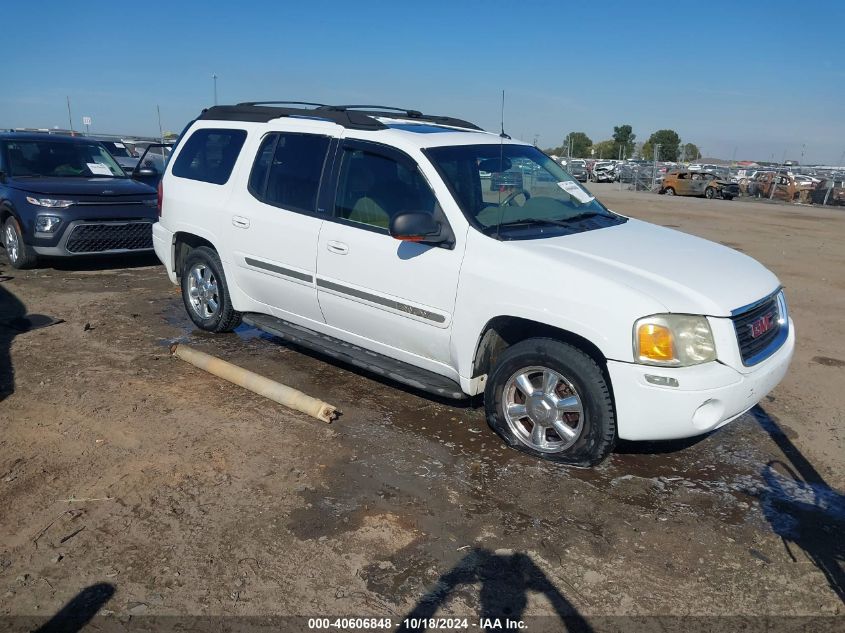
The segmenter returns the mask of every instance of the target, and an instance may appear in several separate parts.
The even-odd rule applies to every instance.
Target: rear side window
[[[247,135],[246,131],[234,129],[200,129],[193,133],[185,143],[174,164],[172,171],[174,176],[221,185],[227,182]]]
[[[257,155],[250,177],[249,189],[256,198],[266,203],[288,209],[311,213],[315,211],[321,177],[330,141],[328,137],[304,134],[284,133],[269,135],[263,142]]]

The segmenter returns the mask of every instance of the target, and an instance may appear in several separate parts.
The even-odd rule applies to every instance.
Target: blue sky
[[[157,134],[156,105],[160,105],[164,129],[178,131],[203,108],[213,103],[212,72],[217,74],[220,103],[282,98],[331,103],[384,103],[466,118],[488,129],[498,129],[501,89],[507,90],[505,128],[511,135],[546,146],[559,145],[568,131],[584,131],[596,142],[610,137],[614,125],[629,123],[642,141],[659,128],[674,128],[685,141],[696,142],[707,156],[766,159],[799,159],[804,146],[805,162],[838,163],[845,149],[845,1],[648,2],[583,1],[392,2],[232,2],[146,0],[128,3],[10,2],[2,9],[4,64],[0,94],[0,126],[68,127],[65,97],[70,95],[74,127],[80,129],[82,115],[93,117],[92,133]]]

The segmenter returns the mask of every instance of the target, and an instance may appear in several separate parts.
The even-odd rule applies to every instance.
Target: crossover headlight
[[[25,200],[31,204],[38,206],[50,208],[66,208],[74,204],[74,200],[68,200],[44,198],[38,198],[27,196]]]
[[[637,362],[645,364],[663,366],[689,366],[716,360],[715,344],[708,321],[704,316],[672,314],[661,314],[638,319],[634,327],[634,356]]]
[[[47,233],[51,233],[55,231],[61,223],[61,218],[51,215],[39,215],[36,217],[35,228],[36,232]]]

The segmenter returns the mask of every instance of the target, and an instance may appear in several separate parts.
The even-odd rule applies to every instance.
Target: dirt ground
[[[504,448],[478,407],[437,401],[292,348],[250,329],[219,337],[195,331],[184,313],[178,293],[154,259],[60,262],[29,272],[15,271],[0,259],[0,320],[39,313],[65,322],[27,332],[0,326],[0,616],[52,616],[87,588],[102,592],[93,609],[122,622],[148,615],[282,615],[403,617],[413,615],[601,616],[614,615],[842,615],[845,598],[845,319],[845,212],[736,201],[671,198],[619,190],[617,185],[592,185],[600,199],[619,212],[708,238],[743,251],[774,270],[786,287],[799,338],[789,376],[760,406],[713,435],[681,443],[621,444],[602,466],[588,471],[559,467]],[[329,426],[275,404],[169,357],[168,345],[182,341],[323,398],[343,410],[340,420]]]

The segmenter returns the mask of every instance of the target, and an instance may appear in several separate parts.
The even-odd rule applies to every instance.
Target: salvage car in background
[[[16,269],[35,267],[40,256],[68,256],[151,251],[153,247],[151,227],[157,216],[157,193],[148,186],[130,179],[103,145],[88,138],[26,133],[2,133],[0,137],[0,219],[3,225],[3,242],[9,262]]]
[[[788,202],[807,202],[813,187],[809,184],[796,180],[792,174],[786,173],[765,172],[755,176],[755,192],[758,197],[781,200]]]
[[[691,172],[687,170],[673,170],[666,174],[659,192],[666,195],[703,196],[709,199],[720,197],[726,200],[739,196],[740,190],[738,185],[727,180],[718,179],[716,175],[704,172]]]
[[[811,193],[811,201],[815,204],[841,206],[845,206],[845,180],[833,180],[825,179],[820,181]]]
[[[597,162],[594,166],[590,178],[593,182],[612,182],[615,177],[615,165],[611,162],[607,161],[605,162]]]
[[[585,161],[581,160],[570,160],[566,166],[567,172],[580,182],[587,182],[589,177],[589,173],[587,169]]]
[[[107,139],[94,137],[87,137],[93,140],[100,142],[109,152],[124,171],[127,174],[131,175],[138,163],[138,157],[131,152],[127,145],[122,142],[111,139]]]

